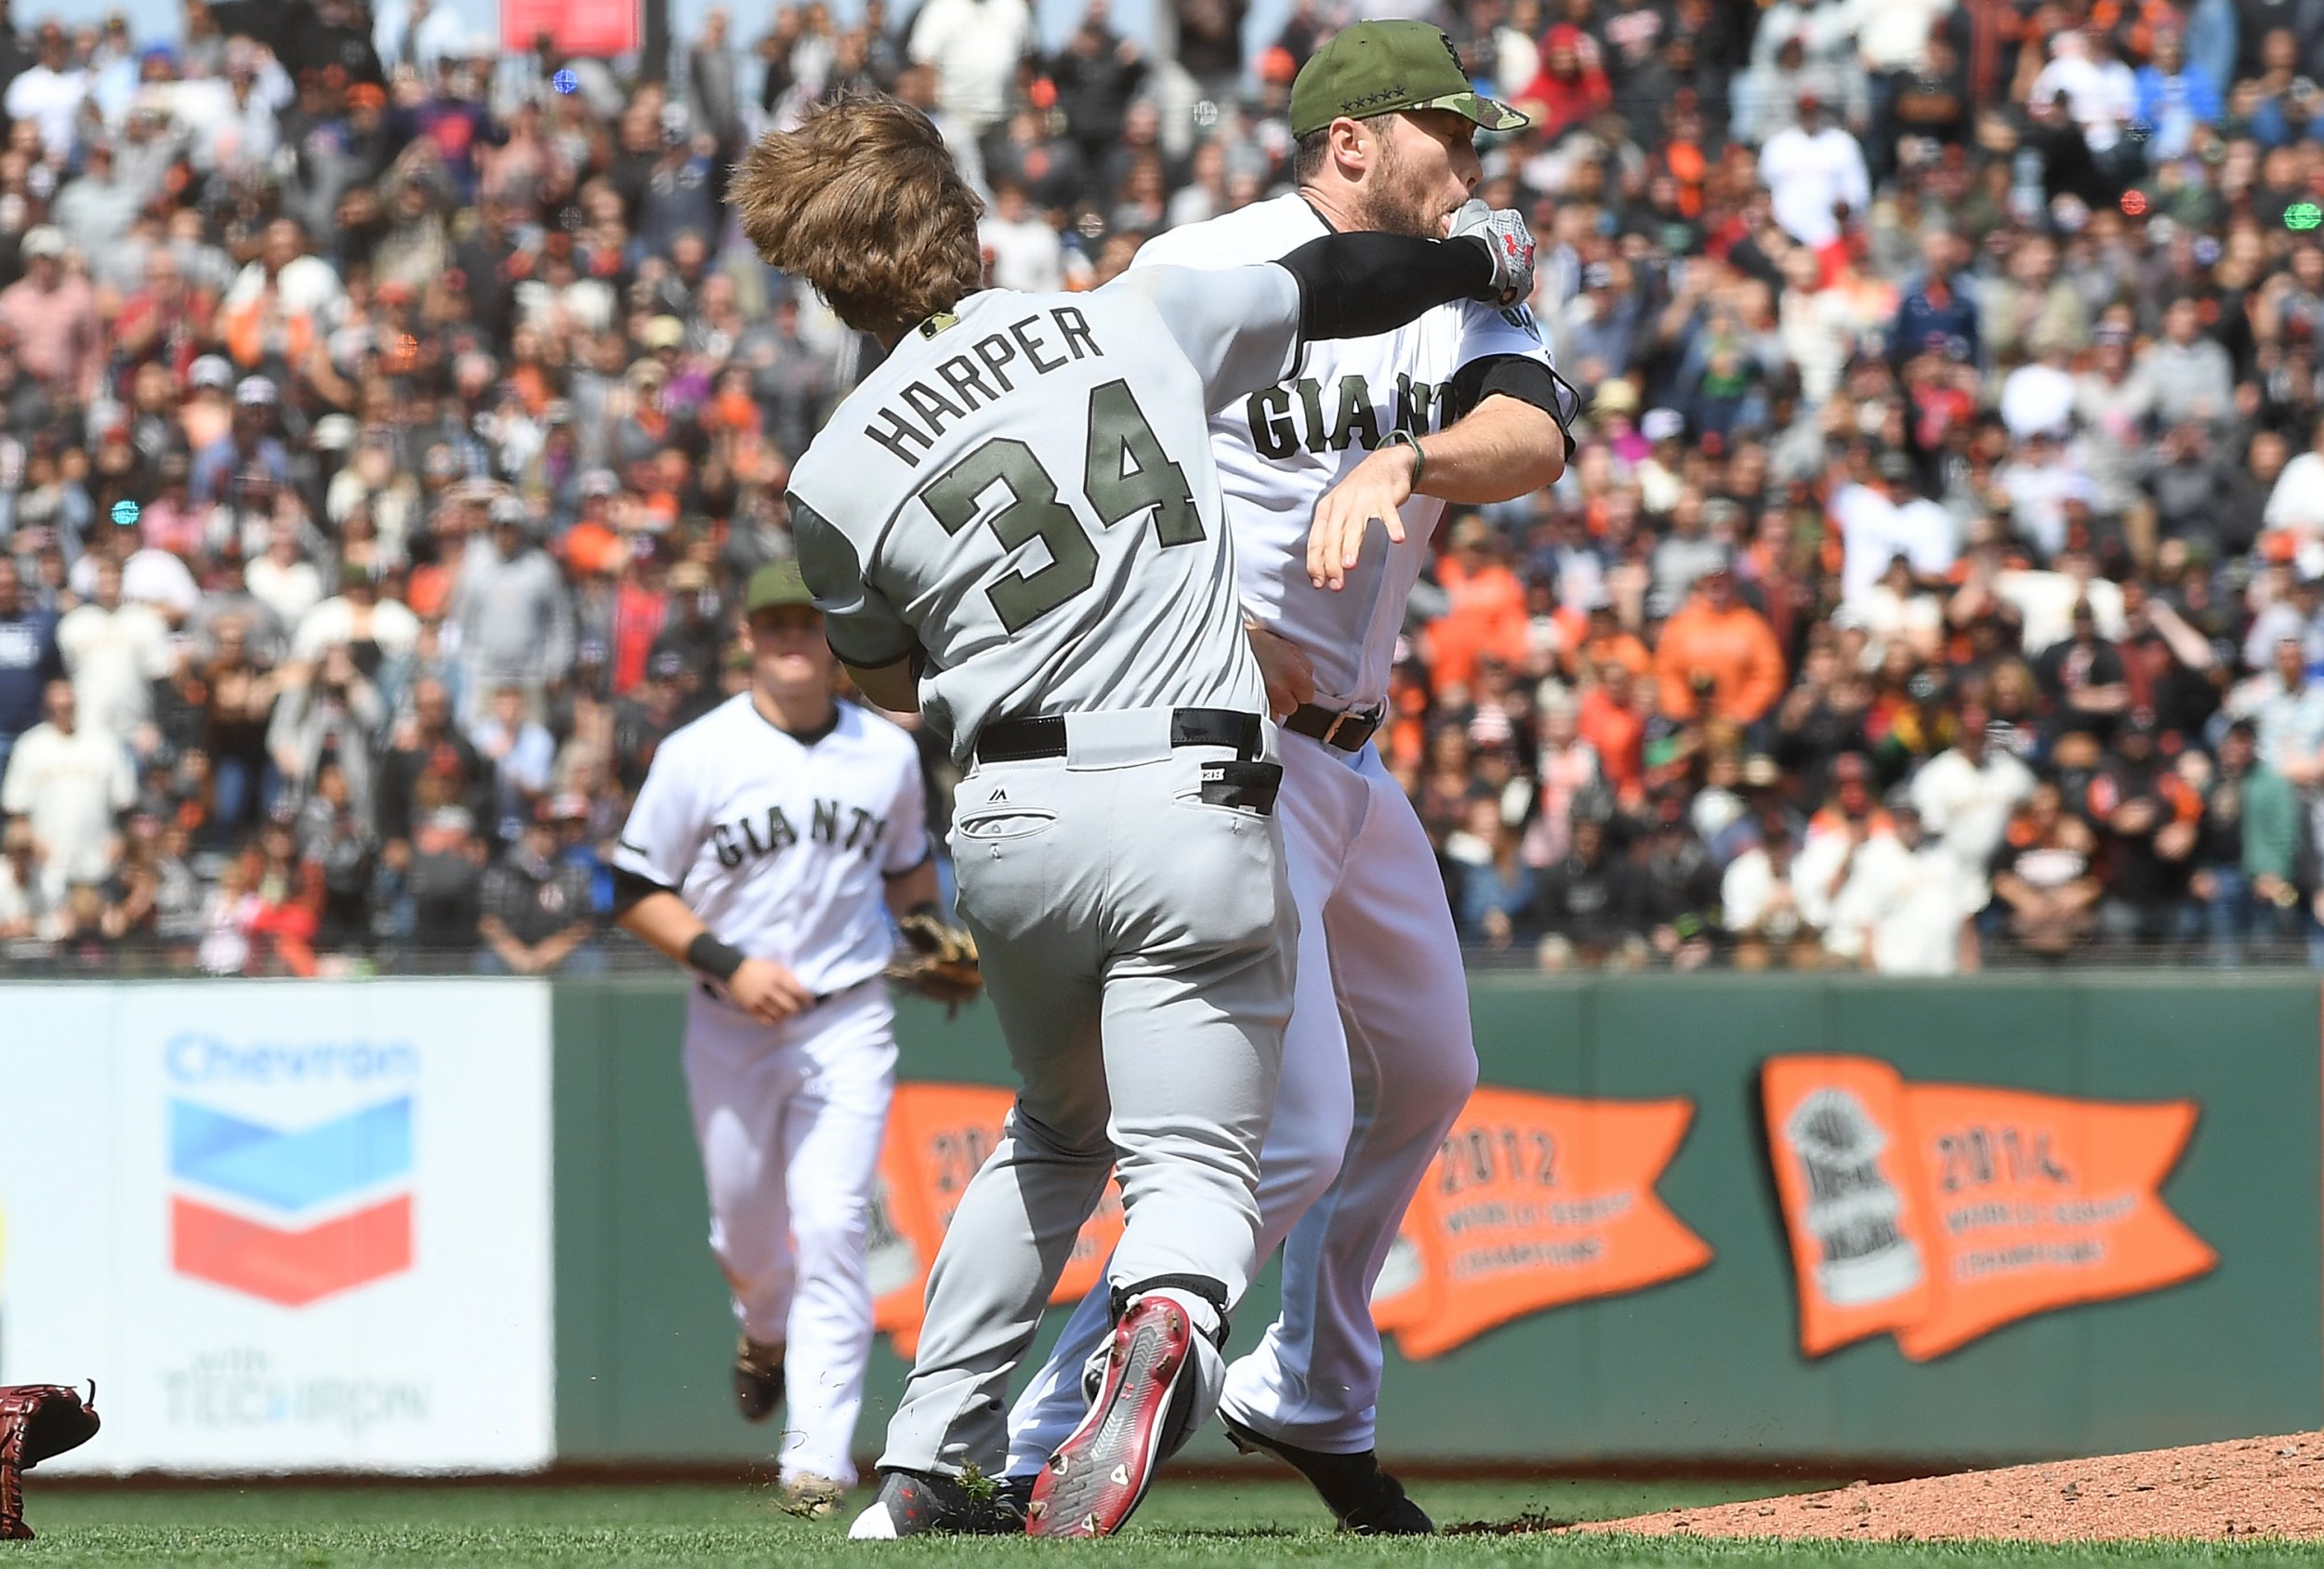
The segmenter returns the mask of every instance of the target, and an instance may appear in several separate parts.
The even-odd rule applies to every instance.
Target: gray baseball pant
[[[971,1465],[997,1477],[1006,1459],[1008,1385],[1111,1168],[1120,1174],[1126,1227],[1107,1276],[1116,1288],[1169,1276],[1215,1280],[1232,1307],[1256,1270],[1258,1154],[1271,1118],[1294,976],[1297,918],[1272,813],[1205,801],[1204,765],[1234,761],[1229,747],[1169,745],[1169,709],[1071,716],[1065,758],[978,764],[957,790],[952,834],[962,919],[979,941],[985,977],[1022,1087],[997,1149],[968,1187],[932,1267],[918,1358],[889,1433],[881,1468],[957,1473]]]

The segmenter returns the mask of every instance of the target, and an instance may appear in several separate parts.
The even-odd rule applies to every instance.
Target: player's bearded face
[[[1419,238],[1442,237],[1449,216],[1468,199],[1482,172],[1472,143],[1473,125],[1463,117],[1445,111],[1417,111],[1385,116],[1374,123],[1379,132],[1377,160],[1365,179],[1366,227],[1373,231]]]

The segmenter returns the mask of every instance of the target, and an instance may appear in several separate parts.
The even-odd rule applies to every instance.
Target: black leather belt
[[[979,732],[974,750],[979,763],[996,763],[1065,757],[1068,751],[1066,717],[1051,716],[1001,720],[985,725]],[[1257,758],[1261,746],[1261,722],[1257,716],[1240,711],[1207,708],[1179,708],[1171,713],[1170,746],[1231,746],[1243,761]]]
[[[796,1013],[788,1018],[797,1018],[856,990],[867,983],[871,977],[831,993],[816,995]],[[706,980],[697,979],[696,985],[702,995],[714,1000],[739,1007],[728,994]]]
[[[1316,705],[1302,705],[1282,722],[1284,728],[1349,753],[1360,751],[1370,740],[1385,718],[1384,709],[1363,714],[1335,710]]]

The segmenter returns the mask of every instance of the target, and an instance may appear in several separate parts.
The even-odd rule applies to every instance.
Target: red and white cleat
[[[1183,1307],[1159,1295],[1146,1297],[1130,1308],[1116,1327],[1101,1386],[1089,1413],[1036,1478],[1026,1516],[1029,1536],[1086,1538],[1111,1535],[1121,1527],[1145,1495],[1159,1466],[1173,1397],[1189,1371],[1196,1330]]]

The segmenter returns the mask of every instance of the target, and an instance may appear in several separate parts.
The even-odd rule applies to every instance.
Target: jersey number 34
[[[1037,538],[1051,559],[1033,573],[1014,569],[988,588],[988,600],[1010,635],[1087,590],[1095,580],[1099,558],[1095,543],[1076,510],[1062,500],[1057,482],[1027,444],[1011,437],[996,437],[971,450],[921,491],[921,499],[948,534],[956,535],[982,516],[1004,547],[1011,552]],[[1152,508],[1157,539],[1164,548],[1202,541],[1206,535],[1184,468],[1168,458],[1125,380],[1097,386],[1089,395],[1082,494],[1101,528],[1108,529]],[[984,509],[983,499],[997,482],[1006,488],[1010,499],[996,510]]]

